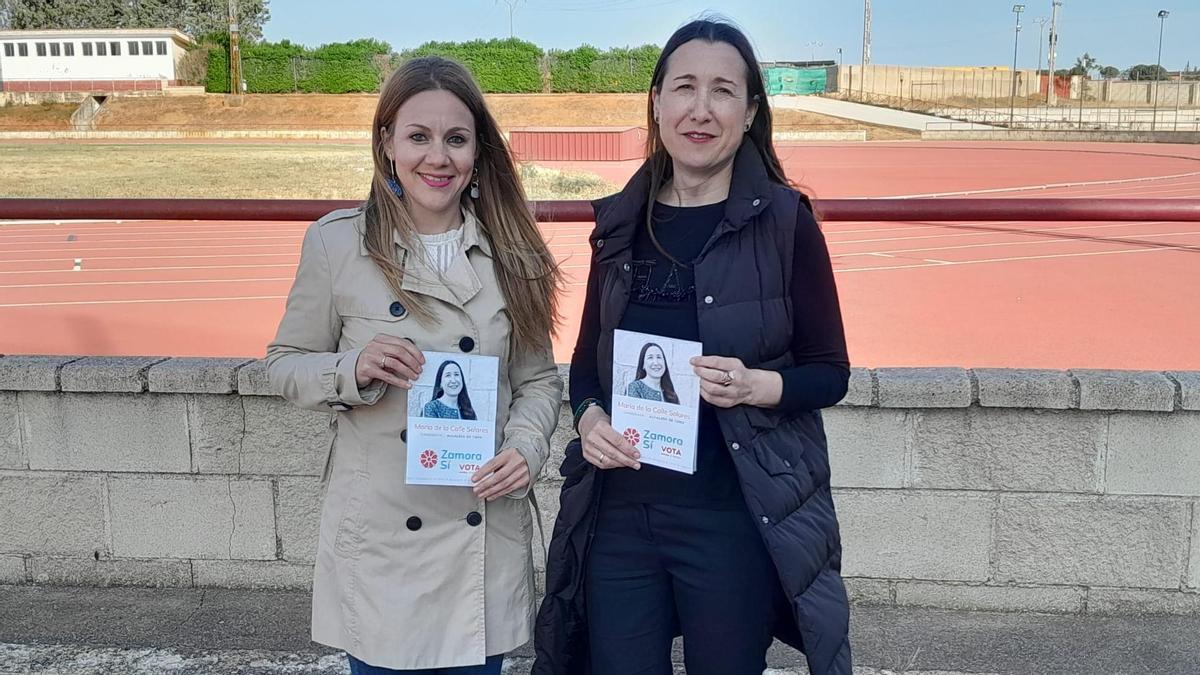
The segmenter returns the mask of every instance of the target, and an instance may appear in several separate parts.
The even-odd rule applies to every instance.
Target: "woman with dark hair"
[[[682,27],[667,41],[654,71],[648,101],[647,161],[619,194],[596,202],[591,265],[579,336],[571,364],[570,395],[580,439],[567,446],[560,509],[549,551],[545,596],[537,621],[535,675],[670,675],[672,639],[681,633],[688,675],[744,675],[763,672],[773,636],[804,651],[812,675],[849,675],[848,604],[841,573],[840,537],[830,486],[830,471],[820,409],[837,403],[848,389],[849,365],[831,261],[808,199],[788,182],[772,143],[771,114],[758,61],[746,37],[729,23],[699,19]],[[691,360],[701,386],[696,472],[689,475],[641,465],[638,452],[609,421],[615,329],[702,342],[704,356]]]
[[[313,582],[312,636],[314,641],[348,652],[352,675],[383,675],[399,672],[453,675],[497,675],[504,655],[530,639],[534,596],[530,489],[546,460],[561,406],[562,385],[550,350],[561,275],[529,209],[509,149],[474,80],[464,66],[440,57],[405,61],[382,88],[372,127],[373,174],[369,196],[361,207],[333,212],[312,225],[305,235],[296,276],[277,335],[268,348],[268,377],[274,392],[304,408],[335,414],[325,472],[327,480]],[[452,350],[499,357],[494,457],[472,476],[474,488],[406,485],[409,393],[424,368],[423,352]],[[458,404],[456,414],[475,416],[449,383],[462,369],[443,365],[443,405]]]
[[[675,404],[679,404],[679,398],[675,391],[664,352],[660,345],[648,342],[641,350],[634,381],[627,386],[625,395],[645,400],[660,401]]]
[[[437,372],[431,400],[423,407],[423,416],[429,418],[477,420],[476,414],[470,400],[461,366],[456,361],[448,360],[442,363]]]

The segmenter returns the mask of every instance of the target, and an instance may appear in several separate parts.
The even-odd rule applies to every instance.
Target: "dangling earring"
[[[404,191],[397,177],[394,164],[394,160],[389,160],[389,165],[391,172],[391,176],[386,180],[387,185],[397,198],[402,199],[404,195]]]
[[[469,194],[472,199],[480,199],[480,189],[478,177],[478,168],[474,167],[473,176],[470,186],[470,190]]]

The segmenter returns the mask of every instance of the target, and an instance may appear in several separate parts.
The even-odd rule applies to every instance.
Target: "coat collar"
[[[461,211],[463,220],[463,241],[464,251],[469,251],[474,247],[478,247],[487,257],[493,257],[493,251],[491,243],[487,236],[483,231],[483,227],[472,207],[462,207]],[[369,255],[365,242],[365,220],[364,225],[359,234],[359,254],[365,256]],[[402,251],[411,252],[408,246],[397,231],[393,231],[393,241]]]
[[[469,255],[472,248],[478,248],[488,259],[489,267],[493,253],[491,244],[472,209],[464,207],[462,211],[463,221],[463,255],[456,256],[449,269],[441,275],[427,265],[423,255],[415,254],[397,232],[393,232],[393,240],[399,251],[399,256],[405,270],[401,287],[406,291],[426,295],[457,306],[462,307],[482,290],[482,283]],[[359,236],[359,251],[361,255],[368,255],[363,235]]]
[[[608,259],[631,247],[634,235],[645,217],[645,209],[649,199],[650,183],[650,164],[648,159],[619,193],[593,202],[597,226],[590,239],[599,260]],[[735,155],[729,194],[727,199],[724,218],[714,235],[714,239],[726,233],[739,230],[769,206],[773,192],[765,161],[750,139],[746,138]]]

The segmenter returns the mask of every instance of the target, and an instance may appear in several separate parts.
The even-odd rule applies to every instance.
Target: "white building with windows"
[[[161,90],[179,83],[179,63],[195,43],[190,37],[174,29],[119,29],[115,30],[56,30],[0,31],[0,92],[109,92]]]

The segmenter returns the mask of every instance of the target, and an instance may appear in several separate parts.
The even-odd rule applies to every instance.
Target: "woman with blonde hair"
[[[562,385],[552,357],[550,335],[556,324],[560,274],[528,208],[509,149],[476,84],[463,66],[440,57],[409,60],[385,83],[372,126],[374,173],[369,197],[361,207],[332,212],[307,229],[297,273],[276,338],[268,348],[268,375],[274,392],[303,408],[335,413],[313,586],[312,634],[314,641],[347,651],[354,675],[394,673],[499,674],[503,654],[530,640],[534,595],[531,547],[532,520],[528,497],[545,461],[561,404]],[[425,362],[424,350],[499,357],[495,456],[473,475],[474,488],[405,485],[408,395]]]

